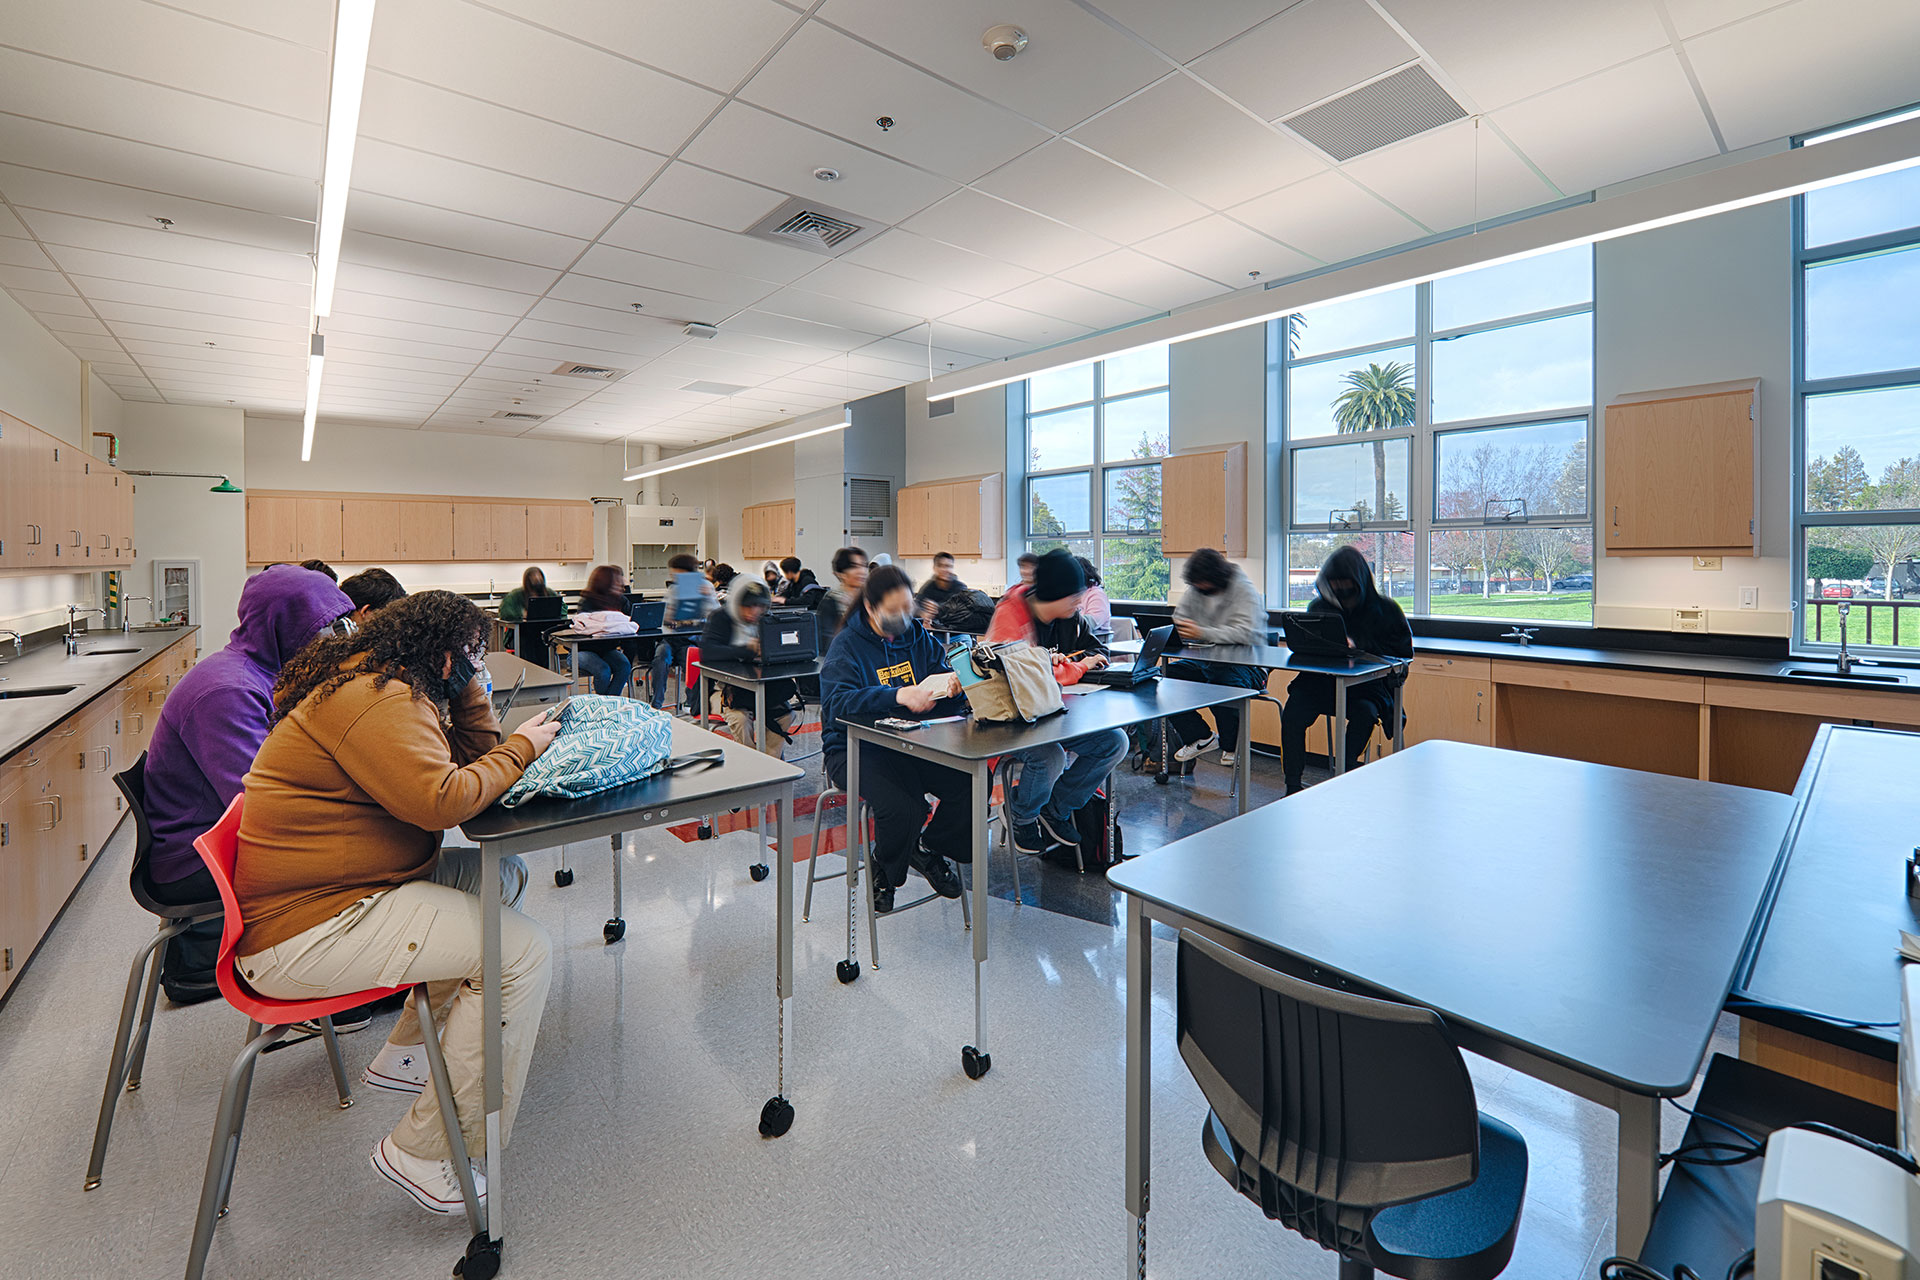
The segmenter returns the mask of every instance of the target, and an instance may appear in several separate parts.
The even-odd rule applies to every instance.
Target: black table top
[[[1775,889],[1734,994],[1747,1000],[1786,1005],[1850,1020],[1893,1023],[1890,1027],[1840,1028],[1802,1017],[1757,1011],[1751,1016],[1889,1060],[1897,1056],[1900,1010],[1899,929],[1920,933],[1920,914],[1903,889],[1906,857],[1920,844],[1920,827],[1911,810],[1913,787],[1920,774],[1920,733],[1829,725],[1820,729],[1795,791],[1801,810]]]
[[[959,722],[928,724],[922,729],[903,731],[875,727],[870,720],[850,716],[846,721],[872,734],[959,759],[982,761],[1014,751],[1054,744],[1105,730],[1128,727],[1164,716],[1245,700],[1257,691],[1243,688],[1161,678],[1127,689],[1109,687],[1098,693],[1067,694],[1065,711],[1032,724]]]
[[[1390,670],[1412,660],[1391,661],[1371,656],[1358,656],[1346,662],[1299,655],[1283,645],[1187,645],[1163,654],[1162,661],[1170,663],[1183,659],[1259,667],[1274,671],[1288,671],[1352,677],[1373,675]]]
[[[580,799],[541,797],[509,810],[497,804],[460,826],[464,835],[476,841],[526,837],[619,815],[667,808],[692,814],[691,807],[734,791],[798,780],[804,772],[798,767],[677,720],[672,725],[671,752],[678,756],[719,746],[726,751],[722,765],[658,775]]]
[[[755,684],[772,682],[777,680],[803,678],[819,675],[824,665],[824,658],[817,657],[770,664],[742,661],[700,661],[700,670],[715,677]]]
[[[661,639],[672,633],[663,628],[655,628],[619,635],[597,635],[565,629],[548,633],[545,638],[549,644],[589,643],[598,641],[613,642],[624,642],[648,639]]]
[[[1789,826],[1793,801],[1776,793],[1437,740],[1422,744],[1138,858],[1108,874],[1116,887],[1302,961],[1640,1094],[1681,1094],[1696,1075]]]

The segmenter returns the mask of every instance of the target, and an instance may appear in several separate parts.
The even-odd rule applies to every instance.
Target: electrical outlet
[[[1720,571],[1723,567],[1723,557],[1715,555],[1716,556],[1693,556],[1693,568],[1697,571]]]
[[[1676,632],[1699,634],[1705,634],[1708,630],[1707,610],[1699,607],[1673,609],[1672,630]]]
[[[1740,591],[1740,602],[1739,607],[1743,610],[1757,610],[1759,606],[1759,588],[1755,586],[1741,586]]]

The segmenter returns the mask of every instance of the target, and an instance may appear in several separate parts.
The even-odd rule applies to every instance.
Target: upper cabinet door
[[[533,553],[529,545],[529,510],[525,505],[505,504],[490,504],[491,557],[510,561],[524,559]]]
[[[297,554],[296,513],[296,500],[290,497],[249,494],[246,498],[246,537],[247,559],[250,564],[265,564],[297,561],[303,557]]]
[[[448,561],[453,557],[453,511],[450,502],[400,502],[401,556],[411,561]]]
[[[469,502],[455,502],[452,507],[453,551],[452,558],[459,561],[473,561],[491,559],[490,504]]]
[[[572,504],[560,508],[560,545],[559,558],[564,561],[587,561],[594,557],[593,507],[589,504]]]
[[[395,500],[369,499],[343,499],[342,504],[342,559],[350,563],[378,563],[401,558],[400,511],[401,503]]]
[[[295,499],[296,553],[299,560],[316,558],[330,561],[343,558],[341,500],[330,497],[302,497]]]

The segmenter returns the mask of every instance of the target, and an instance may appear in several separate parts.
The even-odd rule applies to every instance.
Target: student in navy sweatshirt
[[[880,717],[935,718],[965,711],[957,680],[938,641],[915,620],[911,580],[896,566],[872,569],[859,598],[829,650],[820,679],[823,699],[822,734],[827,774],[836,787],[847,787],[847,736],[841,720],[850,716],[867,722]],[[875,913],[892,911],[895,890],[904,883],[909,867],[919,871],[939,895],[953,899],[962,893],[961,880],[948,859],[971,857],[970,778],[964,773],[903,753],[868,747],[861,759],[861,790],[875,817],[871,887]],[[929,821],[928,794],[940,801]]]

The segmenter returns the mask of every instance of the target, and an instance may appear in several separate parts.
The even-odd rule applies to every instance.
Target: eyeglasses
[[[355,635],[359,629],[351,614],[341,616],[328,626],[326,633],[332,636],[345,638]]]

